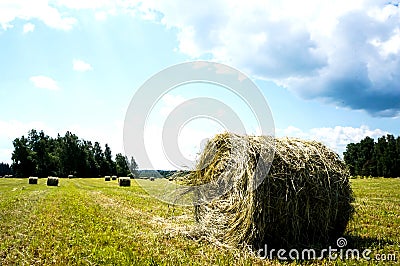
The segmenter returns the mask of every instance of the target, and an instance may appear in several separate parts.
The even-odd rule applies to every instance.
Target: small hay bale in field
[[[50,176],[47,179],[47,186],[58,186],[59,182],[59,178],[58,177],[54,177]]]
[[[112,178],[112,180],[117,180],[117,176],[113,175]]]
[[[149,180],[151,181],[155,181],[155,178],[154,177],[150,177]]]
[[[109,176],[105,176],[105,181],[111,181],[111,177]]]
[[[131,185],[131,181],[129,177],[119,177],[118,182],[120,187],[121,186],[129,186]]]
[[[70,179],[74,178],[74,176],[72,175],[68,175],[69,180]]]
[[[38,184],[38,177],[36,177],[30,176],[28,179],[28,183],[31,184]]]
[[[209,239],[232,246],[237,246],[244,244],[259,248],[265,245],[282,248],[319,246],[324,245],[342,235],[354,211],[352,204],[353,196],[349,181],[349,173],[344,163],[338,155],[319,142],[287,138],[277,139],[270,137],[242,136],[225,133],[217,135],[209,141],[200,158],[196,169],[186,176],[185,183],[193,185],[197,185],[217,181],[218,186],[232,185],[226,193],[210,201],[206,200],[209,192],[203,190],[199,187],[193,189],[195,196],[195,216],[198,232]],[[254,175],[257,163],[261,156],[260,151],[274,149],[274,159],[267,175],[267,167],[257,170],[260,175]],[[260,181],[260,176],[264,178],[261,184],[253,190],[254,182]]]

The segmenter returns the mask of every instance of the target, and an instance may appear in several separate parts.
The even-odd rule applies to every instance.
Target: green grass
[[[38,185],[29,185],[27,179],[0,179],[0,265],[179,265],[247,265],[262,264],[275,265],[281,262],[277,260],[261,260],[254,257],[244,250],[226,248],[209,243],[205,240],[193,239],[185,233],[177,233],[177,228],[185,228],[193,224],[192,211],[190,207],[175,207],[161,202],[150,196],[133,180],[131,187],[118,187],[117,181],[106,182],[102,179],[60,179],[60,187],[47,187],[44,179],[40,179]],[[349,248],[372,249],[374,254],[381,253],[397,253],[397,263],[400,263],[400,179],[355,179],[351,181],[357,200],[355,204],[357,213],[350,225],[346,237]],[[365,265],[368,261],[333,261],[306,261],[301,263],[343,265],[356,264]],[[374,266],[378,261],[368,262]],[[161,181],[153,181],[154,186]],[[288,262],[285,264],[296,264],[296,262]]]

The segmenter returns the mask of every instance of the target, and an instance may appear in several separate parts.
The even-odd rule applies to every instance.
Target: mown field
[[[248,251],[218,246],[201,239],[193,239],[187,232],[193,223],[192,208],[170,206],[151,197],[133,180],[132,187],[118,187],[117,181],[106,182],[102,179],[61,179],[59,187],[46,187],[46,179],[40,179],[38,185],[28,185],[28,179],[0,179],[0,265],[161,265],[249,265],[262,264],[271,265],[300,263],[295,261],[287,262],[276,260],[260,260],[251,255]],[[355,179],[351,181],[357,199],[355,205],[357,213],[348,228],[348,233],[344,236],[348,241],[348,248],[371,249],[373,258],[376,254],[396,254],[397,261],[358,260],[314,261],[302,261],[303,264],[335,265],[400,264],[400,179]]]

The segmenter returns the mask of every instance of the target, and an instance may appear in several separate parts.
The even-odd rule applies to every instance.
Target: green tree
[[[83,140],[81,146],[82,160],[81,162],[78,170],[80,174],[84,177],[97,177],[99,174],[94,156],[94,151],[93,146],[91,141],[87,141]]]
[[[49,155],[49,163],[48,172],[45,174],[48,176],[59,176],[60,174],[61,165],[61,161],[60,157],[62,152],[61,141],[62,141],[60,136],[58,135],[56,139],[48,137],[47,144]]]
[[[112,153],[110,148],[107,143],[105,146],[104,156],[105,166],[105,172],[103,172],[107,175],[112,175],[116,173],[116,167],[115,163],[112,159]]]
[[[120,153],[119,152],[116,156],[116,171],[118,176],[125,176],[129,175],[130,172],[127,161],[127,158]]]
[[[377,164],[376,167],[378,176],[387,176],[388,173],[387,164],[386,154],[387,144],[386,138],[387,137],[383,136],[379,138],[374,148],[375,159]]]
[[[388,134],[386,137],[387,141],[387,146],[385,152],[385,162],[387,170],[387,174],[386,177],[396,177],[397,173],[396,172],[396,160],[397,156],[396,151],[396,140],[393,135]]]
[[[100,145],[99,142],[95,142],[94,147],[94,157],[96,164],[97,171],[99,174],[100,175],[105,175],[106,171],[107,171],[106,166],[105,157],[104,159],[104,154]]]
[[[66,176],[70,174],[80,177],[97,177],[102,174],[111,175],[117,172],[116,162],[112,158],[112,152],[110,147],[106,143],[104,153],[98,141],[92,146],[92,142],[79,139],[76,135],[68,131],[62,138],[58,133],[57,138],[52,138],[48,136],[42,131],[39,132],[34,129],[29,131],[27,139],[23,136],[13,141],[14,147],[12,158],[13,161],[12,168],[17,176],[21,176],[37,175],[40,177],[51,175],[56,176]],[[119,171],[127,175],[126,168],[120,160]]]
[[[28,140],[23,135],[21,138],[17,138],[13,141],[14,149],[12,156],[12,162],[13,160],[12,167],[13,171],[17,177],[27,177],[33,175],[36,169],[34,157],[34,152],[30,148],[28,144]]]
[[[395,168],[395,172],[397,177],[400,177],[400,136],[398,136],[396,140],[396,151]]]
[[[376,163],[374,155],[374,147],[375,143],[373,139],[367,136],[367,137],[360,141],[359,145],[358,162],[359,171],[360,175],[367,176],[371,175],[372,176],[376,176]]]
[[[33,158],[36,168],[33,174],[41,177],[45,177],[49,171],[51,166],[51,162],[50,151],[51,147],[49,145],[49,137],[45,135],[43,131],[38,134],[36,130],[32,129],[28,134],[28,140],[29,146],[33,154]]]
[[[0,176],[3,176],[12,174],[11,167],[10,168],[9,164],[5,163],[0,163]]]
[[[70,174],[77,174],[78,167],[80,158],[80,142],[79,138],[75,135],[68,131],[67,131],[65,135],[61,140],[61,146],[60,159],[61,163],[60,174],[62,176],[66,176]]]
[[[129,164],[129,169],[132,176],[132,177],[136,178],[139,177],[138,169],[138,165],[135,160],[133,156],[132,156],[130,161]]]
[[[357,161],[358,159],[359,149],[358,145],[354,143],[351,143],[347,145],[346,150],[343,154],[344,154],[344,160],[349,168],[350,174],[354,176],[355,175],[357,175],[359,170]]]

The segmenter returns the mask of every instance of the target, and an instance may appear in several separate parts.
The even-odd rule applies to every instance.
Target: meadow
[[[214,244],[188,233],[194,223],[192,208],[167,205],[150,196],[133,179],[131,187],[118,187],[117,181],[106,182],[102,179],[61,179],[58,187],[46,187],[46,179],[39,179],[38,185],[29,185],[27,179],[0,179],[0,265],[162,265],[277,265],[281,264],[296,265],[299,261],[262,260],[255,257],[246,249],[236,249]],[[371,260],[328,260],[302,261],[301,264],[318,265],[374,265],[378,264],[387,265],[400,264],[400,179],[371,178],[351,180],[356,199],[355,205],[356,213],[347,230],[345,237],[348,241],[347,248],[372,249]],[[396,261],[377,260],[379,254],[395,254]],[[163,181],[156,179],[155,184]],[[139,182],[151,182],[146,179]]]

